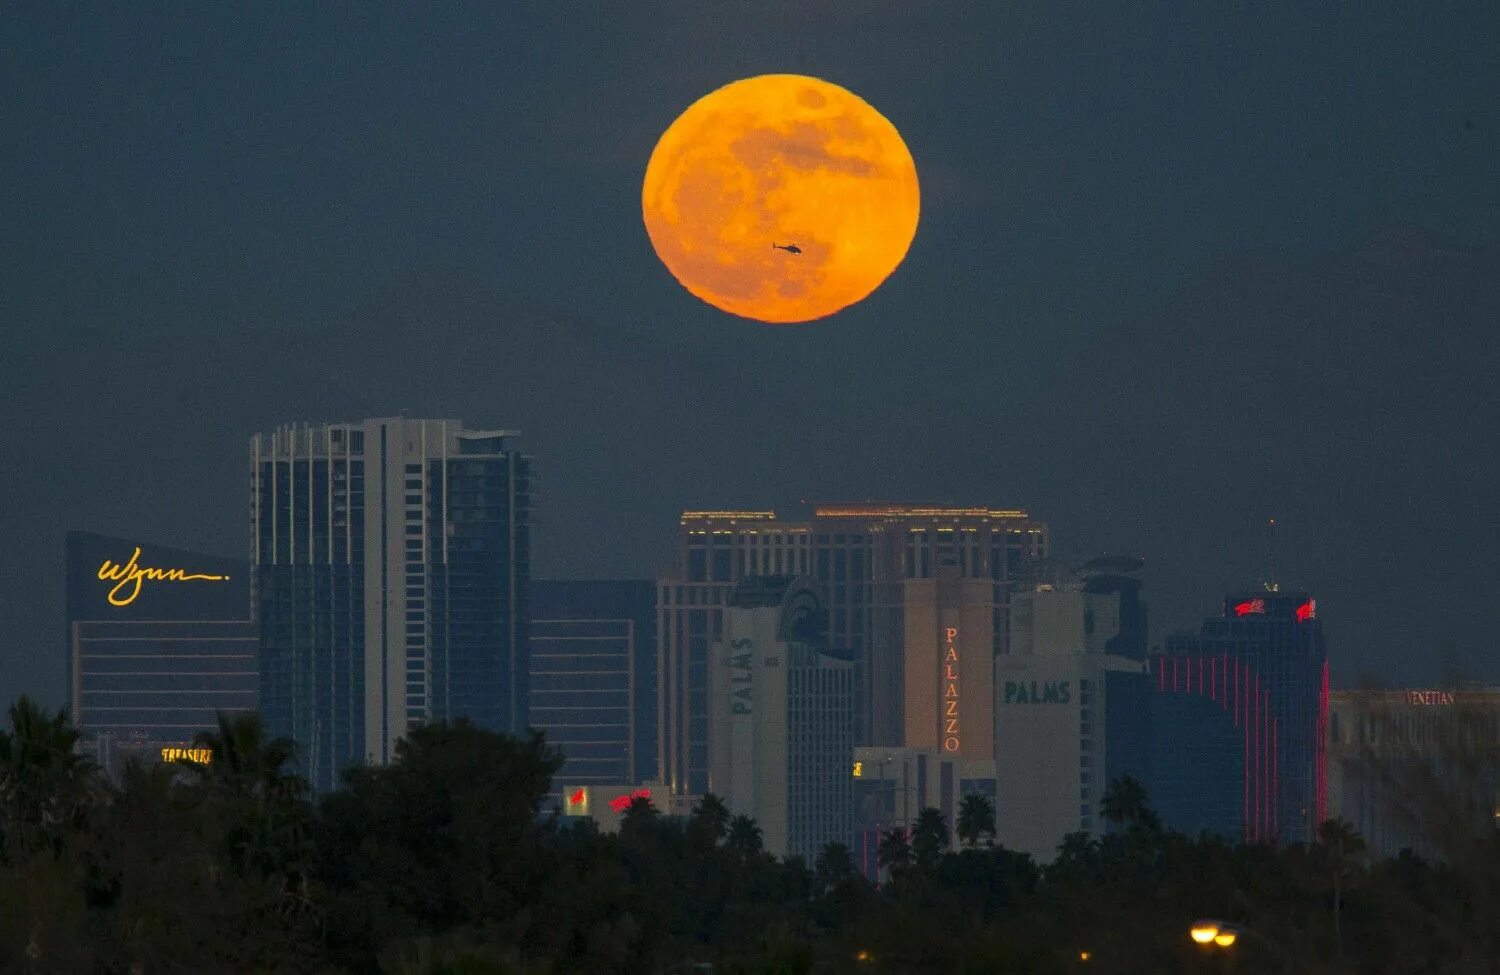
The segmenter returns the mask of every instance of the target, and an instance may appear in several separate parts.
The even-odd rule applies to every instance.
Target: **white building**
[[[1144,782],[1149,743],[1144,655],[1144,612],[1139,609],[1135,580],[1110,574],[1063,587],[1044,585],[1012,596],[1012,653],[996,659],[995,690],[997,842],[1009,849],[1029,853],[1043,863],[1052,860],[1062,839],[1072,831],[1103,832],[1099,803],[1109,780],[1128,773]]]
[[[773,576],[747,578],[734,589],[724,610],[722,637],[713,647],[709,670],[709,790],[722,796],[731,812],[751,816],[761,829],[765,850],[777,855],[802,855],[811,864],[824,843],[847,842],[850,834],[850,756],[852,752],[854,675],[852,659],[824,647],[828,611],[814,584],[804,578]]]

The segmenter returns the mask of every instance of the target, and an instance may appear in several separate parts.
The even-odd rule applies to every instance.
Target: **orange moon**
[[[694,102],[661,136],[647,164],[642,195],[643,220],[655,252],[675,278],[693,295],[728,313],[768,323],[801,323],[830,315],[869,296],[901,263],[915,234],[919,215],[919,189],[914,161],[896,128],[868,103],[842,87],[808,76],[780,74],[754,77],[729,84]],[[772,247],[793,245],[800,254]]]

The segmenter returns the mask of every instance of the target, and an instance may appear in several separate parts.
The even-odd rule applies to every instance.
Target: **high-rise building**
[[[675,570],[658,580],[659,753],[662,778],[675,794],[699,794],[706,786],[708,763],[706,675],[709,648],[721,633],[723,608],[735,584],[746,576],[778,573],[807,575],[827,593],[831,644],[852,650],[856,667],[855,730],[857,743],[895,747],[908,745],[908,655],[927,662],[910,665],[935,682],[947,652],[945,617],[962,617],[960,657],[973,672],[963,686],[958,746],[963,755],[990,754],[989,692],[984,673],[986,661],[1005,650],[1009,586],[1034,580],[1047,551],[1047,527],[1023,511],[893,504],[860,503],[818,506],[801,520],[782,520],[772,511],[687,511],[681,519],[680,558]],[[936,748],[952,736],[940,733],[949,717],[934,685],[931,695],[914,688],[912,726]]]
[[[996,662],[996,804],[997,842],[1049,862],[1067,833],[1105,831],[1098,805],[1110,781],[1125,775],[1147,781],[1149,740],[1146,716],[1145,611],[1134,575],[1140,560],[1102,559],[1087,563],[1076,579],[1063,584],[1042,584],[1012,595],[1012,649]]]
[[[722,796],[732,813],[748,815],[759,824],[766,850],[779,856],[802,855],[810,865],[826,842],[847,842],[850,835],[853,669],[851,656],[827,648],[827,609],[815,583],[807,579],[783,575],[746,578],[736,585],[725,609],[721,640],[715,643],[709,669],[709,707],[711,755],[708,789]]]
[[[458,421],[387,418],[348,424],[287,426],[250,440],[252,537],[261,633],[260,666],[263,711],[269,731],[296,740],[309,778],[316,788],[332,788],[348,764],[386,762],[406,730],[425,721],[467,718],[484,728],[519,734],[527,728],[527,645],[531,458],[517,450],[514,432],[467,430]]]
[[[250,571],[246,561],[83,532],[69,532],[66,541],[68,677],[72,716],[81,734],[83,747],[112,772],[126,756],[136,755],[150,762],[191,750],[197,734],[217,728],[217,715],[257,709],[256,628],[251,618]]]
[[[1308,842],[1326,813],[1325,775],[1328,680],[1326,645],[1316,601],[1305,592],[1259,591],[1227,595],[1222,616],[1206,619],[1199,631],[1173,634],[1166,639],[1163,651],[1150,657],[1152,745],[1150,797],[1166,825],[1193,834],[1205,829],[1257,841]]]
[[[1368,689],[1331,692],[1328,725],[1328,815],[1349,821],[1375,856],[1394,857],[1406,848],[1426,858],[1442,859],[1464,840],[1500,828],[1500,687],[1461,687],[1390,690]]]
[[[529,662],[530,724],[545,733],[548,743],[560,748],[567,760],[556,781],[594,786],[647,781],[656,778],[655,585],[652,580],[559,581],[532,581]]]

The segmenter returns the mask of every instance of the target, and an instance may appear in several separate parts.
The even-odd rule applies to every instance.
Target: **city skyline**
[[[712,15],[691,3],[597,19],[571,9],[453,8],[449,15],[224,10],[21,14],[0,43],[29,83],[7,86],[0,246],[2,443],[19,464],[0,488],[6,598],[0,600],[0,684],[61,703],[63,667],[48,654],[62,609],[61,537],[76,528],[237,556],[245,550],[238,458],[214,447],[302,417],[330,423],[367,416],[459,416],[522,431],[550,472],[535,524],[541,577],[650,577],[671,560],[670,522],[695,505],[759,508],[821,498],[995,499],[1029,506],[1057,526],[1060,552],[1141,554],[1161,630],[1192,624],[1205,603],[1264,574],[1267,519],[1281,523],[1279,575],[1317,591],[1340,627],[1334,676],[1429,684],[1452,664],[1500,681],[1500,666],[1475,605],[1500,583],[1490,552],[1500,543],[1482,486],[1494,479],[1495,412],[1476,408],[1496,356],[1500,123],[1493,5],[1450,4],[1442,16],[1383,1],[1354,16],[1317,7],[1003,10],[979,3],[822,9],[778,0]],[[823,77],[876,105],[908,142],[922,187],[921,223],[904,262],[869,299],[815,324],[771,329],[718,313],[685,294],[654,254],[639,211],[643,169],[662,130],[694,100],[730,81],[775,70]],[[1390,613],[1393,565],[1404,603],[1423,612]]]

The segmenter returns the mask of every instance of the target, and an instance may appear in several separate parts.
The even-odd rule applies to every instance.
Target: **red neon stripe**
[[[1272,807],[1273,815],[1272,827],[1273,831],[1279,830],[1279,721],[1272,719],[1272,785],[1273,803]]]

